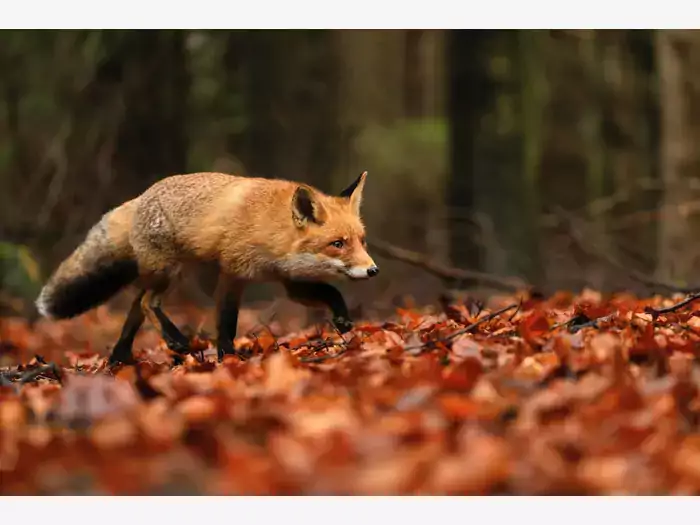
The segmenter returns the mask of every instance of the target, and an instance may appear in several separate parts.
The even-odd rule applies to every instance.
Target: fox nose
[[[379,268],[375,265],[370,267],[369,267],[367,271],[367,275],[370,277],[372,277],[376,276],[379,272]]]

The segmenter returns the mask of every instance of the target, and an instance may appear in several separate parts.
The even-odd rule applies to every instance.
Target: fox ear
[[[304,186],[298,186],[294,194],[292,200],[292,213],[294,221],[297,227],[302,228],[309,222],[313,222],[321,225],[325,219],[325,214],[321,205],[315,197],[311,188]]]
[[[348,198],[355,213],[359,214],[362,199],[362,195],[366,177],[368,171],[364,171],[353,183],[340,193],[340,197]]]

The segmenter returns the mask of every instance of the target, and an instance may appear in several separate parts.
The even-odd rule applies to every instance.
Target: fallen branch
[[[416,345],[409,346],[404,348],[404,351],[409,351],[423,348],[427,346],[435,345],[437,343],[443,343],[451,340],[459,336],[470,332],[481,325],[495,318],[512,309],[520,307],[520,303],[516,304],[512,304],[487,315],[464,328],[457,331],[445,337]]]
[[[49,372],[54,376],[59,383],[61,383],[61,373],[59,368],[55,363],[50,363],[36,368],[28,371],[23,374],[19,381],[21,385],[22,384],[32,381]]]
[[[473,270],[468,270],[449,266],[434,260],[423,254],[393,245],[386,242],[377,240],[368,243],[370,249],[385,258],[399,261],[421,269],[443,280],[454,281],[466,281],[473,280],[502,289],[514,291],[527,287],[526,283],[516,278],[505,278],[494,275]]]
[[[700,299],[700,292],[695,292],[687,297],[683,300],[679,302],[668,307],[657,309],[650,307],[645,308],[645,312],[650,314],[655,317],[659,315],[674,312],[695,301]]]
[[[0,373],[0,387],[13,387],[15,384],[5,377],[3,373]]]

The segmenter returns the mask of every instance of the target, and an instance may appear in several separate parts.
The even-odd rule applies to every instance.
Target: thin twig
[[[254,327],[250,329],[248,333],[254,335],[258,332],[264,329],[268,331],[272,337],[276,339],[278,336],[274,333],[269,325],[274,319],[276,317],[277,313],[273,311],[273,313],[267,321],[262,320],[263,315],[261,312],[257,317],[258,322]]]
[[[586,237],[577,226],[577,222],[582,222],[582,220],[575,217],[571,214],[561,208],[557,208],[556,213],[559,216],[563,223],[568,225],[568,229],[574,242],[584,251],[588,254],[599,259],[609,265],[622,271],[635,280],[653,289],[663,289],[671,292],[692,293],[697,291],[697,287],[681,287],[655,279],[624,264],[605,250],[596,245],[597,244]]]
[[[268,320],[267,322],[262,322],[259,317],[259,320],[262,324],[263,328],[266,329],[273,339],[274,341],[274,350],[279,352],[279,348],[278,337],[273,331],[269,325],[269,323],[273,320],[276,315],[276,312],[273,312],[272,316]]]
[[[326,353],[320,356],[301,358],[299,360],[300,362],[309,363],[319,363],[328,360],[337,358],[345,354],[348,350],[347,345],[341,350],[334,354]]]
[[[607,196],[603,196],[589,202],[584,206],[575,211],[580,214],[593,217],[600,217],[614,211],[615,207],[628,201],[631,194],[632,186],[619,189],[615,194]],[[656,180],[650,177],[646,177],[635,180],[632,184],[642,191],[658,191],[663,190],[663,186]],[[545,227],[551,227],[555,226],[560,222],[556,213],[542,214],[540,224]]]
[[[455,338],[466,333],[470,332],[481,325],[495,318],[512,309],[520,307],[518,304],[512,304],[487,315],[464,328],[457,331],[445,337],[416,345],[409,346],[404,348],[405,351],[415,350],[439,343],[443,343]]]
[[[519,312],[521,308],[523,303],[523,299],[522,296],[521,296],[518,304],[516,309],[510,317],[509,316],[508,322],[512,322],[512,321]]]
[[[615,314],[609,314],[609,315],[589,320],[580,324],[571,324],[569,327],[569,331],[572,333],[576,333],[582,329],[588,327],[593,327],[598,328],[598,323],[602,322],[606,322],[611,321]]]
[[[564,327],[568,327],[570,333],[575,333],[584,328],[589,327],[598,327],[598,322],[606,322],[611,321],[615,314],[611,314],[604,316],[592,319],[583,314],[578,314],[564,322],[557,323],[551,326],[550,331]]]
[[[347,342],[343,334],[331,322],[330,324],[342,341],[340,342],[334,341],[329,338],[321,339],[320,338],[309,340],[290,350],[291,351],[299,350],[304,347],[310,347],[312,352],[317,352],[326,349],[331,346],[342,346],[344,349],[336,354],[326,354],[323,356],[300,358],[300,362],[311,363],[320,362],[340,356],[347,352]],[[318,333],[323,333],[320,329]]]
[[[309,339],[293,348],[289,348],[289,351],[292,352],[300,350],[305,347],[308,347],[315,351],[321,350],[336,343],[329,338],[315,338],[313,339]]]

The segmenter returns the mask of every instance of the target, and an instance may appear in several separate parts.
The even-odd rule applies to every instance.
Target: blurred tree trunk
[[[65,188],[63,201],[66,205],[73,201],[85,203],[82,214],[77,214],[67,205],[65,223],[74,222],[69,229],[82,233],[100,214],[143,191],[161,177],[186,172],[188,151],[187,113],[190,80],[188,70],[186,50],[187,32],[174,30],[150,31],[118,30],[99,34],[105,57],[98,63],[85,88],[67,99],[68,111],[62,124],[68,128],[62,169],[74,174],[75,180],[92,180],[92,185],[73,184]]]
[[[245,79],[245,95],[248,117],[248,124],[243,156],[248,171],[255,175],[303,180],[329,191],[343,189],[327,187],[330,177],[336,168],[340,135],[338,112],[338,78],[334,32],[329,30],[276,31],[247,31],[244,38],[229,44],[240,46]]]
[[[656,69],[652,31],[603,30],[595,32],[597,52],[593,58],[598,78],[602,77],[605,82],[599,89],[599,102],[602,106],[602,137],[606,151],[603,159],[596,163],[605,169],[604,177],[597,177],[596,189],[589,193],[589,198],[602,206],[592,207],[593,220],[607,216],[606,228],[610,234],[610,243],[602,247],[612,251],[616,258],[628,261],[638,271],[653,273],[655,264],[656,221],[636,222],[630,220],[637,211],[655,209],[658,203],[658,191],[652,191],[658,176],[657,142],[658,138],[658,103],[655,93]],[[612,207],[604,205],[602,198],[612,196],[616,202]]]
[[[700,34],[691,30],[656,30],[657,59],[659,66],[659,93],[661,112],[660,168],[664,189],[660,217],[658,274],[661,279],[678,282],[696,281],[695,271],[700,261],[700,251],[696,241],[700,232],[700,222],[698,218],[698,174],[700,170],[700,120],[697,115],[700,110]]]
[[[402,95],[404,83],[404,62],[402,58],[405,41],[404,31],[362,30],[339,31],[336,36],[340,50],[342,74],[341,97],[343,101],[342,119],[345,126],[352,134],[369,123],[390,125],[403,116],[404,100]]]
[[[473,217],[476,206],[477,157],[480,123],[485,106],[490,102],[491,85],[484,63],[487,44],[495,34],[491,31],[452,30],[448,32],[446,45],[448,78],[447,110],[449,121],[449,137],[450,173],[446,197],[449,207],[449,251],[452,264],[461,267],[479,269],[482,265],[481,247],[477,240]],[[474,283],[461,283],[466,287]]]
[[[544,148],[544,113],[548,93],[547,80],[545,74],[545,47],[547,40],[545,31],[519,30],[517,34],[515,59],[520,65],[518,73],[520,91],[518,113],[520,139],[522,146],[522,174],[520,183],[522,220],[512,219],[521,224],[520,231],[516,232],[516,245],[522,255],[522,263],[516,268],[533,284],[540,285],[545,273],[542,267],[540,253],[540,230],[539,223],[542,211],[540,191],[543,148]]]
[[[452,173],[448,191],[452,220],[450,226],[452,260],[455,265],[478,266],[495,273],[520,275],[532,282],[537,282],[542,272],[539,267],[537,220],[539,216],[537,189],[542,137],[542,101],[540,36],[536,33],[512,31],[452,31],[449,43],[451,148]]]
[[[186,58],[186,45],[187,31],[175,30],[142,30],[129,32],[119,55],[116,59],[122,72],[121,85],[123,92],[124,118],[120,127],[116,152],[116,162],[120,173],[137,177],[142,181],[140,185],[144,188],[155,180],[167,175],[180,173],[186,170],[188,149],[187,118],[189,79]]]
[[[600,163],[601,149],[598,144],[599,132],[597,121],[600,117],[595,98],[595,76],[591,76],[589,63],[595,58],[588,58],[582,51],[587,37],[585,32],[560,30],[553,30],[546,33],[545,57],[548,98],[544,112],[543,147],[541,163],[540,197],[543,209],[555,211],[562,210],[575,213],[584,212],[590,194],[600,192],[602,172]],[[585,285],[589,277],[586,272],[591,261],[586,251],[573,242],[568,222],[560,222],[559,227],[548,235],[546,266],[545,271],[549,281],[558,282],[560,286],[575,288]]]
[[[547,47],[547,76],[552,80],[549,89],[550,97],[546,119],[545,149],[543,155],[544,184],[543,193],[547,205],[557,204],[567,210],[581,209],[586,205],[587,195],[588,164],[586,142],[583,137],[581,124],[590,106],[589,87],[585,62],[581,60],[580,51],[581,34],[577,31],[550,31],[549,41]]]
[[[425,113],[425,73],[422,66],[423,65],[421,49],[421,41],[425,33],[424,30],[409,29],[405,31],[404,56],[404,84],[403,88],[404,104],[404,112],[406,117],[413,118],[422,117]]]
[[[612,185],[612,174],[605,168],[609,158],[604,135],[605,106],[604,98],[606,83],[603,68],[601,68],[601,40],[598,30],[583,30],[577,32],[579,39],[579,53],[578,58],[581,62],[587,81],[588,100],[581,121],[581,136],[587,156],[586,189],[585,195],[589,208],[582,218],[590,221],[590,227],[583,234],[595,244],[597,250],[607,253],[614,249],[608,238],[606,229],[608,214],[599,211],[599,205],[605,197],[610,196]],[[601,260],[590,258],[585,273],[585,281],[595,288],[603,288],[610,269]]]
[[[246,78],[245,60],[246,40],[248,36],[248,32],[244,30],[229,30],[226,36],[223,60],[222,99],[224,99],[223,108],[233,115],[246,113],[244,93]],[[224,130],[225,136],[225,146],[228,154],[233,156],[237,160],[232,167],[231,171],[246,175],[248,174],[248,168],[243,160],[246,154],[245,133],[245,124],[239,128],[228,127]],[[240,107],[231,100],[235,95],[240,102]]]
[[[21,94],[22,70],[22,62],[15,52],[11,56],[2,56],[2,68],[6,73],[4,76],[4,98],[6,121],[14,169],[18,175],[22,178],[26,177],[28,173],[28,167],[21,128],[21,112],[20,108]]]

